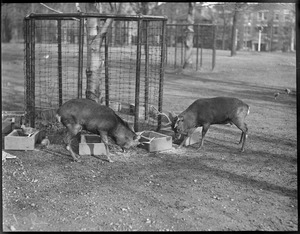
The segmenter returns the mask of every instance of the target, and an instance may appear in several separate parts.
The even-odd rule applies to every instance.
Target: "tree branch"
[[[62,14],[63,12],[56,10],[50,7],[43,3],[40,3],[40,4],[48,9],[57,13],[58,13]]]
[[[82,12],[80,8],[80,7],[79,3],[75,3],[76,8],[78,12]]]
[[[40,4],[50,10],[60,14],[63,14],[63,12],[56,10],[50,7],[43,3],[40,3]],[[74,20],[79,21],[79,19],[75,18],[71,18]]]
[[[114,6],[113,8],[112,2],[109,2],[110,7],[112,12],[114,11]]]

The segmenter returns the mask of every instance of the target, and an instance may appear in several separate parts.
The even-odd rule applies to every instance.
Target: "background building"
[[[279,50],[286,51],[295,51],[295,3],[240,3],[240,7],[238,11],[237,28],[237,36],[236,45],[238,50],[249,50],[256,51],[260,49],[260,51],[275,51]],[[216,24],[217,28],[216,43],[217,49],[229,49],[231,46],[232,20],[235,7],[235,3],[211,3],[209,4],[196,4],[195,9],[195,24]],[[155,12],[156,15],[166,15],[168,18],[168,23],[185,24],[187,18],[188,4],[184,3],[162,3]],[[259,47],[259,36],[260,32],[260,48]]]

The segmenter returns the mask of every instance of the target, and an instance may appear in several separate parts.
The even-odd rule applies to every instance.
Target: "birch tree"
[[[137,14],[147,15],[151,15],[153,11],[154,11],[158,8],[159,4],[159,2],[145,2],[141,1],[143,2],[130,2],[130,5],[133,11]]]
[[[192,64],[192,55],[193,47],[194,29],[194,24],[195,6],[195,2],[189,2],[188,4],[188,8],[187,23],[189,24],[187,27],[186,35],[185,46],[186,50],[185,51],[185,58],[184,62],[183,69],[190,67]]]
[[[101,103],[101,98],[102,98],[100,89],[101,83],[101,78],[102,70],[104,66],[104,56],[101,52],[101,48],[109,27],[113,23],[113,18],[109,18],[102,22],[97,18],[87,18],[86,26],[87,42],[87,62],[86,73],[87,81],[86,98],[94,100],[99,103]],[[85,11],[88,13],[102,13],[102,8],[103,6],[99,3],[85,3]],[[109,3],[110,13],[119,15],[122,3]],[[77,9],[82,9],[77,3]]]

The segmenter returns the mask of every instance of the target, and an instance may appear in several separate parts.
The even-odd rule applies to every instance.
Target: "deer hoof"
[[[202,150],[204,148],[201,146],[199,146],[197,150],[198,151]]]
[[[115,161],[111,160],[113,159],[107,158],[107,160],[109,163],[113,163]]]
[[[81,162],[79,158],[76,157],[72,159],[74,160],[72,161],[77,162]]]

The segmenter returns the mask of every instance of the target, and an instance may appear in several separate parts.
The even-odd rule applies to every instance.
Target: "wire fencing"
[[[84,98],[88,86],[85,71],[88,63],[87,34],[88,29],[85,21],[89,18],[96,18],[101,28],[109,17],[114,19],[109,27],[99,52],[99,60],[92,62],[97,64],[104,60],[104,69],[97,75],[100,85],[100,92],[103,97],[103,103],[116,111],[126,121],[134,124],[135,130],[154,129],[159,129],[161,124],[161,116],[156,116],[153,111],[153,107],[161,111],[163,100],[164,63],[166,52],[166,18],[149,16],[125,16],[90,14],[31,14],[24,19],[25,50],[25,99],[27,116],[31,126],[46,119],[48,121],[54,121],[55,112],[64,102],[73,98]]]
[[[194,31],[192,61],[192,69],[198,70],[202,69],[213,70],[216,64],[216,26],[212,24],[194,24],[193,27]],[[185,59],[185,48],[186,32],[188,24],[167,24],[167,48],[166,63],[168,67],[176,69],[183,66]]]

